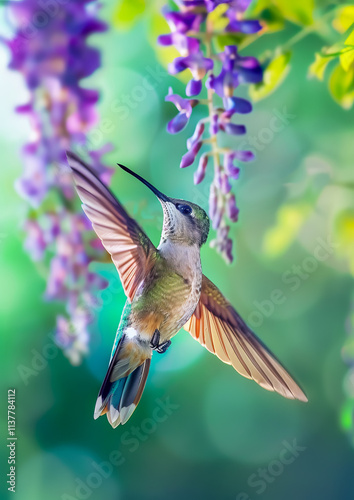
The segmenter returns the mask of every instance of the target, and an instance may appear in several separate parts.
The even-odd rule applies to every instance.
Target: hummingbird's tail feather
[[[109,422],[114,428],[121,424],[126,423],[134,411],[139,402],[145,386],[150,366],[151,359],[147,358],[145,361],[127,375],[113,381],[111,381],[110,376],[106,377],[98,396],[93,417],[96,419],[100,416],[106,414]],[[107,374],[115,372],[110,368],[115,358],[113,358]]]

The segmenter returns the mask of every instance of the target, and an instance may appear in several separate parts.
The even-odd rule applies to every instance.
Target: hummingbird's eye
[[[187,215],[191,214],[192,210],[192,209],[189,205],[183,204],[177,204],[176,207],[183,215]]]

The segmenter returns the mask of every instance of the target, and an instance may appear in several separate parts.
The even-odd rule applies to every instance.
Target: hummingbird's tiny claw
[[[171,344],[171,340],[168,340],[160,344],[156,350],[156,352],[161,353],[167,352],[166,351]]]
[[[150,342],[150,347],[155,350],[156,349],[159,347],[160,335],[159,329],[158,331],[157,329],[155,330]]]
[[[164,353],[168,348],[171,344],[171,340],[168,340],[160,344],[159,342],[160,340],[160,334],[159,330],[156,329],[150,341],[150,347],[154,350],[159,353]]]

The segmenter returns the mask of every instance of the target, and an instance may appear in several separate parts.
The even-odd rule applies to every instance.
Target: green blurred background
[[[257,138],[257,161],[245,166],[236,188],[241,220],[231,231],[235,240],[235,263],[229,266],[207,245],[202,250],[203,269],[300,382],[309,397],[309,404],[286,400],[255,385],[210,354],[183,331],[173,339],[172,348],[163,356],[154,355],[148,382],[141,403],[126,426],[113,430],[105,418],[93,421],[95,399],[106,369],[114,336],[125,299],[122,289],[117,284],[113,264],[96,266],[113,283],[111,288],[98,294],[103,306],[96,311],[89,354],[80,366],[72,366],[50,339],[56,316],[63,306],[42,301],[45,282],[23,249],[22,223],[27,208],[12,186],[21,171],[19,151],[30,132],[25,118],[15,114],[13,108],[27,99],[20,75],[5,69],[9,54],[0,47],[1,81],[1,118],[0,125],[1,168],[0,257],[1,295],[1,393],[3,400],[1,468],[7,471],[6,428],[7,388],[17,388],[17,498],[31,500],[86,498],[95,499],[153,500],[191,498],[244,500],[258,498],[276,500],[354,498],[354,453],[346,432],[351,418],[342,413],[346,398],[343,387],[347,368],[341,357],[353,285],[340,220],[353,212],[353,190],[341,185],[351,179],[354,151],[352,112],[343,110],[332,100],[324,83],[306,79],[307,69],[322,41],[311,35],[298,44],[287,81],[267,99],[256,104],[246,121],[249,136]],[[177,167],[198,116],[196,112],[188,129],[176,136],[167,135],[166,122],[174,116],[173,106],[163,101],[169,86],[182,91],[182,83],[166,73],[157,57],[149,22],[143,15],[139,22],[125,30],[112,27],[107,33],[92,37],[89,42],[103,50],[102,66],[86,84],[101,91],[100,112],[102,125],[90,134],[94,149],[111,140],[116,149],[106,157],[106,164],[121,162],[137,170],[168,195],[192,200],[207,208],[207,178],[201,186],[193,187],[193,167],[182,171]],[[163,216],[158,202],[146,188],[117,170],[111,185],[119,198],[145,229],[157,245]],[[254,44],[253,54],[264,50],[264,40],[272,47],[293,35],[291,28]],[[319,244],[328,239],[332,242],[322,263],[312,258]],[[97,476],[97,464],[112,461],[113,451],[121,452],[117,465],[105,465]],[[272,130],[273,117],[282,113],[284,120],[280,130]],[[273,290],[281,290],[282,304],[270,304]],[[112,19],[112,7],[102,7],[101,16],[108,21]],[[156,410],[167,399],[173,407],[169,413]],[[307,277],[292,279],[297,272],[298,265]],[[146,90],[143,79],[147,77],[154,88]],[[294,453],[288,449],[295,443],[302,449]]]

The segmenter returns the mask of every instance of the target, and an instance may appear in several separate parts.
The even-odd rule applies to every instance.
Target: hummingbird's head
[[[168,239],[177,243],[191,245],[195,244],[202,246],[206,241],[208,236],[210,224],[208,216],[204,210],[196,204],[180,199],[169,198],[168,201],[160,200],[163,208],[164,214],[163,233],[162,231],[161,241]]]
[[[118,165],[123,169],[138,179],[153,191],[161,203],[164,214],[163,228],[161,238],[161,242],[167,240],[182,244],[192,245],[196,244],[202,246],[206,241],[208,236],[210,224],[208,216],[204,210],[196,204],[180,199],[169,198],[158,190],[151,184],[139,175],[119,163]]]

